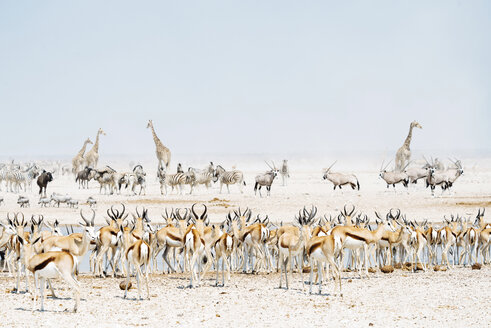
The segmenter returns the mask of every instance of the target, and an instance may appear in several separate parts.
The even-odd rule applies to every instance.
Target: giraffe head
[[[149,120],[147,126],[147,128],[152,128],[153,127],[153,123],[152,120]]]
[[[417,121],[413,121],[411,124],[412,129],[413,128],[416,127],[422,129],[422,127]]]
[[[103,128],[99,128],[98,133],[99,134],[106,135],[106,133],[101,129]]]
[[[93,142],[89,139],[91,138],[86,138],[88,139],[84,142],[87,144],[93,144]]]

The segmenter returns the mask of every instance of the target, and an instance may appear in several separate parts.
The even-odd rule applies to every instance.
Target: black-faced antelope
[[[395,185],[401,183],[402,183],[404,187],[408,188],[409,179],[407,174],[403,171],[389,171],[389,172],[386,170],[389,164],[390,164],[390,160],[389,162],[383,169],[383,162],[380,170],[379,177],[383,179],[386,183],[388,189],[391,184],[393,187],[395,191]]]
[[[270,167],[270,171],[267,172],[263,174],[257,175],[255,178],[255,184],[254,188],[255,196],[258,189],[259,191],[260,197],[262,197],[261,190],[262,187],[265,186],[267,191],[267,196],[270,196],[271,190],[271,186],[273,183],[279,171],[276,167],[274,163],[275,162],[272,162],[273,166],[269,165],[270,164],[265,161],[265,163]]]
[[[333,183],[333,190],[336,190],[336,187],[339,187],[339,189],[342,189],[342,186],[346,185],[350,185],[353,190],[356,189],[360,190],[360,185],[358,180],[356,176],[353,174],[348,174],[335,172],[331,172],[331,169],[337,161],[335,161],[330,167],[324,170],[323,179],[329,181]]]

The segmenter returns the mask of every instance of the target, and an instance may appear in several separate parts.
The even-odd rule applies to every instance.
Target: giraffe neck
[[[413,127],[411,124],[409,131],[407,138],[406,138],[404,143],[404,147],[408,149],[410,148],[410,144],[412,137],[412,133]]]
[[[95,140],[94,146],[93,146],[91,151],[95,153],[98,153],[99,140],[99,136],[100,134],[98,131],[96,138],[96,142]]]
[[[155,130],[154,129],[153,125],[152,123],[151,128],[153,137],[154,143],[155,141],[156,146],[160,146],[161,145],[161,141],[160,140],[156,134]]]
[[[80,151],[79,150],[78,156],[83,156],[86,150],[87,144],[89,143],[85,142],[84,143],[84,144]]]

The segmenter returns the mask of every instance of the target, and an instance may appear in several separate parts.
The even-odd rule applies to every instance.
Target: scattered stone
[[[380,272],[386,273],[390,273],[394,272],[394,267],[391,265],[387,265],[383,266],[380,270],[382,271]]]
[[[373,267],[370,267],[368,270],[368,272],[372,273],[376,273],[377,271],[377,269]]]
[[[119,285],[119,288],[122,290],[128,289],[128,290],[132,288],[132,284],[130,280],[130,283],[129,281],[128,288],[126,288],[126,281],[122,281]]]
[[[478,263],[474,263],[476,264],[473,264],[471,268],[473,269],[471,270],[480,270],[482,266],[482,265]]]

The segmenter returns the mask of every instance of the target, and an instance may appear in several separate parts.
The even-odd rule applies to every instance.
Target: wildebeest
[[[37,180],[37,185],[39,186],[40,190],[39,189],[39,194],[43,194],[46,198],[46,192],[47,184],[52,181],[53,181],[52,173],[44,170],[43,171],[39,176]]]
[[[81,186],[82,188],[83,189],[88,189],[88,183],[95,175],[95,170],[89,167],[85,167],[82,171],[80,171],[77,173],[75,181],[79,183],[79,190]]]

